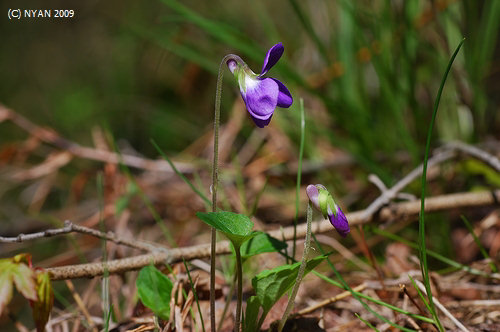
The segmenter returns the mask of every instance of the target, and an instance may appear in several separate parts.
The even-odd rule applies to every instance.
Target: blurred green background
[[[407,0],[341,1],[299,0],[209,1],[192,0],[110,1],[23,1],[5,0],[0,3],[0,102],[37,124],[53,128],[66,138],[86,146],[92,146],[92,128],[103,127],[116,141],[125,140],[138,152],[151,159],[159,156],[149,140],[154,139],[169,156],[175,157],[212,128],[216,75],[222,57],[230,52],[240,55],[255,72],[259,72],[267,49],[281,41],[285,47],[284,56],[269,74],[285,83],[296,100],[289,110],[277,110],[271,123],[293,139],[292,151],[298,151],[300,132],[299,98],[304,98],[307,125],[304,154],[304,160],[323,161],[336,147],[349,153],[359,166],[336,172],[324,168],[322,174],[302,178],[304,185],[309,178],[321,179],[351,211],[365,207],[378,193],[373,186],[358,186],[371,173],[375,173],[389,186],[423,160],[424,144],[436,94],[450,56],[463,37],[467,38],[449,75],[441,101],[432,143],[434,147],[452,139],[475,143],[500,140],[500,1]],[[259,188],[278,197],[259,212],[267,223],[293,219],[295,177],[285,174],[284,179]],[[2,228],[23,224],[18,216],[25,214],[27,203],[13,213],[18,197],[24,188],[16,183],[0,188]],[[76,17],[65,19],[45,18],[8,20],[8,8],[33,9],[73,9]],[[435,250],[447,255],[451,252],[450,223],[431,223],[428,229]],[[228,122],[233,105],[240,97],[234,80],[226,69],[222,102],[222,123]],[[70,183],[80,171],[66,170],[71,175],[64,178],[48,207],[60,208],[71,204]],[[445,174],[440,180],[446,191],[468,191],[478,183],[492,185],[493,180],[477,181],[471,176],[448,179]],[[27,134],[9,122],[0,123],[0,150],[10,142],[26,140]],[[255,127],[247,115],[235,142],[242,145]],[[62,250],[55,240],[48,249],[33,245],[29,251],[48,256]],[[175,195],[162,197],[178,210],[186,202],[174,186]],[[417,234],[416,224],[403,230],[405,238]],[[244,204],[246,197],[243,177],[237,174]],[[484,167],[471,171],[473,165],[465,171],[470,174],[486,174]],[[90,180],[91,198],[98,197],[95,183]],[[408,190],[420,195],[419,184],[414,183]],[[146,218],[142,215],[136,221],[142,230]],[[174,221],[189,219],[167,214]],[[37,228],[40,214],[32,213]],[[376,247],[375,252],[379,257],[383,249]],[[405,159],[396,161],[402,151]],[[123,194],[128,199],[136,192]],[[139,204],[138,212],[147,210]],[[54,219],[51,212],[45,219]],[[240,165],[232,165],[239,172]]]
[[[126,139],[138,151],[150,157],[157,155],[149,141],[152,137],[169,153],[176,154],[212,127],[216,73],[221,57],[230,52],[240,55],[257,73],[260,69],[266,50],[279,41],[285,45],[284,57],[270,74],[286,83],[296,100],[304,97],[308,124],[305,157],[314,159],[318,153],[314,137],[324,137],[332,144],[349,152],[367,172],[374,172],[387,180],[391,171],[377,164],[375,156],[381,153],[388,156],[397,151],[407,151],[415,163],[422,159],[423,145],[435,96],[449,56],[463,37],[467,39],[447,82],[439,112],[435,142],[458,139],[472,143],[500,137],[499,95],[499,47],[500,1],[261,1],[160,1],[45,1],[3,1],[1,5],[0,102],[39,124],[52,127],[68,138],[82,144],[91,144],[90,131],[94,125],[104,126],[117,140]],[[67,19],[25,19],[9,21],[6,15],[8,8],[25,9],[75,9],[75,17]],[[298,105],[297,101],[290,110],[279,110],[273,120],[298,142]],[[233,79],[226,73],[223,96],[222,120],[227,122],[228,110],[239,95]],[[1,124],[2,141],[25,135],[16,128]],[[242,137],[254,124],[250,121],[245,121]]]

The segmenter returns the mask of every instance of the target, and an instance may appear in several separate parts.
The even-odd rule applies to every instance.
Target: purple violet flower
[[[289,91],[284,84],[275,78],[263,77],[278,61],[284,52],[283,44],[279,43],[269,49],[266,55],[260,75],[255,74],[246,64],[241,64],[236,60],[231,58],[227,61],[227,65],[238,81],[241,95],[245,103],[247,109],[256,125],[261,128],[268,125],[270,122],[276,107],[288,108],[292,105],[293,99]]]
[[[329,219],[332,225],[336,230],[342,237],[346,237],[350,230],[348,222],[346,217],[331,195],[325,187],[320,184],[315,185],[308,185],[306,189],[307,194],[313,206],[317,209],[322,213],[324,217]]]

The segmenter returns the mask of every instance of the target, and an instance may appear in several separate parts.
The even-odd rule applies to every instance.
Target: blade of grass
[[[352,290],[351,294],[352,293],[373,303],[379,305],[383,306],[389,309],[394,311],[425,322],[433,324],[435,322],[430,318],[416,314],[410,312],[380,300],[374,298],[367,295],[363,293]],[[315,275],[327,282],[333,285],[342,289],[347,290],[342,284],[316,271],[312,271]]]
[[[199,47],[185,43],[178,43],[172,40],[175,38],[165,35],[165,29],[161,29],[159,32],[151,28],[145,28],[138,25],[130,25],[129,27],[131,32],[136,35],[147,40],[155,43],[164,49],[180,57],[188,60],[197,64],[204,69],[213,74],[217,74],[218,69],[216,64],[208,59]]]
[[[325,47],[313,28],[313,24],[311,24],[311,21],[304,12],[300,6],[297,0],[289,0],[290,3],[294,11],[306,32],[316,45],[316,46],[320,53],[326,63],[329,63],[328,53]]]
[[[180,172],[178,170],[167,155],[165,154],[153,139],[151,139],[151,143],[160,154],[169,164],[174,171],[200,198],[209,206],[211,205],[211,201],[185,176]]]
[[[429,312],[431,311],[429,304],[424,295],[420,290],[414,280],[409,274],[408,276],[413,286],[416,290],[420,298],[426,307]]]
[[[194,181],[196,184],[197,188],[201,188],[204,186],[200,176],[199,173],[200,172],[193,172],[193,175]],[[204,200],[204,204],[206,211],[209,211],[211,207],[211,201],[209,205],[208,202]],[[201,190],[199,191],[206,197],[207,197],[206,194],[205,196]]]
[[[433,297],[429,277],[425,239],[425,205],[427,165],[430,151],[430,146],[433,128],[443,89],[447,78],[454,60],[465,40],[464,38],[459,44],[449,61],[440,85],[435,102],[432,116],[428,131],[423,166],[422,179],[421,206],[419,224],[419,246],[420,262],[423,280],[425,285],[429,302],[431,313],[435,320],[440,331],[445,331],[440,321],[433,301]]]
[[[244,34],[240,32],[232,26],[205,18],[196,12],[192,10],[178,1],[174,0],[162,0],[160,1],[183,17],[186,21],[196,25],[204,31],[225,44],[230,45],[240,50],[245,54],[255,60],[260,60],[262,56],[259,47],[250,39]]]
[[[296,249],[296,240],[297,226],[299,210],[300,199],[299,198],[301,182],[302,163],[305,137],[305,117],[303,97],[299,99],[300,119],[300,140],[299,155],[297,176],[296,187],[295,212],[293,242],[292,257],[295,257]]]
[[[358,313],[354,313],[356,314],[354,315],[366,325],[373,330],[379,332],[379,330],[366,320],[361,317]]]
[[[108,309],[106,317],[105,317],[103,330],[104,332],[108,332],[109,330],[109,324],[111,317],[113,306],[113,304],[112,303]]]
[[[495,273],[499,272],[496,266],[493,262],[491,258],[486,251],[484,247],[475,233],[473,228],[472,226],[465,216],[461,215],[461,218],[472,236],[482,255],[485,259],[487,259],[491,260],[489,263],[491,270]]]
[[[195,287],[194,289],[194,284],[190,274],[189,269],[186,262],[184,258],[183,257],[183,261],[190,284],[197,306],[200,318],[202,329],[203,332],[205,332],[204,320],[203,317],[199,302],[198,296]]]

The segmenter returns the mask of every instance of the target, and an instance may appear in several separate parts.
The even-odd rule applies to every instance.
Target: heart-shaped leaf
[[[257,235],[258,234],[252,231],[254,224],[247,216],[226,211],[221,211],[219,212],[211,212],[207,213],[199,212],[196,213],[197,217],[209,225],[220,231],[229,238],[235,247],[240,247],[246,241]]]
[[[164,320],[168,320],[170,315],[170,303],[173,284],[170,279],[155,267],[151,265],[152,266],[147,266],[141,269],[136,284],[138,291],[139,297],[144,305],[152,310],[156,315]]]
[[[273,237],[266,233],[262,232],[257,232],[256,231],[257,235],[248,241],[243,244],[241,248],[241,252],[242,258],[246,258],[263,253],[273,252],[277,252],[286,248],[287,248],[287,243],[279,240]]]
[[[299,262],[289,265],[283,265],[270,270],[264,270],[252,279],[252,285],[255,291],[257,297],[265,313],[269,312],[273,305],[291,288],[295,282],[298,274],[299,268],[301,263]],[[314,258],[308,261],[304,272],[304,276],[311,271],[323,261],[327,257],[323,255]]]

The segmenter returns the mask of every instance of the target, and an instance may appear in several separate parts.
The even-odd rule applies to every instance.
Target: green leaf
[[[167,276],[166,276],[154,266],[147,266],[142,268],[137,279],[136,284],[138,291],[139,297],[143,304],[150,309],[159,317],[164,320],[168,320],[170,313],[170,301],[173,284]]]
[[[27,266],[25,263],[15,264],[14,262],[14,266],[11,271],[13,280],[15,284],[18,291],[27,299],[34,301],[38,301],[38,296],[36,291],[35,276],[34,271]]]
[[[12,275],[11,270],[13,265],[9,259],[1,259],[0,262],[0,317],[4,309],[10,301],[12,297],[13,291]]]
[[[33,318],[38,332],[43,332],[48,321],[53,304],[54,300],[54,294],[53,292],[49,274],[48,272],[38,272],[36,275],[36,289],[38,296],[38,301],[34,302],[32,307],[33,311]]]
[[[256,293],[256,295],[265,313],[267,313],[278,300],[292,287],[296,280],[300,266],[300,262],[293,264],[280,266],[271,270],[265,270],[252,279],[252,285]],[[324,256],[319,256],[308,261],[306,267],[304,274],[305,275],[311,271],[327,257],[323,255]]]
[[[257,235],[248,241],[243,244],[241,248],[241,252],[242,258],[246,258],[263,253],[273,252],[277,252],[286,248],[287,248],[287,243],[279,240],[273,237],[266,233],[262,232],[257,232],[256,231]]]
[[[27,254],[19,254],[11,258],[0,259],[0,317],[6,305],[11,301],[13,290],[13,284],[15,284],[18,291],[26,298],[35,302],[38,298],[35,285],[35,276],[33,270],[28,267],[26,263],[30,264],[31,256]]]
[[[247,301],[245,316],[244,326],[243,331],[257,331],[258,329],[257,323],[258,318],[259,310],[261,307],[259,300],[256,296],[251,296]]]
[[[222,211],[220,212],[211,212],[207,213],[199,212],[196,213],[197,217],[209,225],[220,231],[229,238],[235,247],[240,247],[246,241],[259,234],[251,231],[254,225],[252,221],[245,215],[233,213],[233,212]]]

